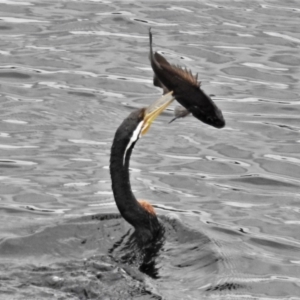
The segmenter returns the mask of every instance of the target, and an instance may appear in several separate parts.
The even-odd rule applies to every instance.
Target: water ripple
[[[290,70],[288,68],[284,68],[270,67],[262,64],[256,63],[242,63],[242,65],[254,68],[269,70],[282,71],[286,71]]]
[[[173,11],[181,11],[190,13],[194,11],[191,10],[183,7],[175,6],[170,6],[172,7],[168,7],[167,9]]]
[[[110,12],[96,13],[96,15],[123,15],[128,16],[133,15],[133,13],[128,11],[116,11],[114,12]]]
[[[69,187],[82,187],[90,185],[92,183],[84,182],[73,182],[69,183],[65,183],[64,186]]]
[[[300,159],[292,157],[283,156],[281,155],[269,154],[265,154],[264,157],[270,158],[275,160],[284,161],[295,163],[299,164],[300,163]]]
[[[207,159],[212,161],[225,162],[237,165],[239,165],[243,167],[250,167],[251,165],[244,162],[239,161],[235,160],[230,160],[230,159],[214,157],[210,156],[206,156]]]
[[[268,9],[272,8],[273,9],[277,9],[281,11],[284,10],[286,10],[298,13],[300,12],[300,9],[295,7],[280,6],[276,5],[262,4],[260,4],[262,8]]]
[[[36,162],[28,161],[16,160],[4,159],[6,160],[0,159],[0,165],[5,166],[3,165],[12,166],[30,166],[38,164]]]
[[[40,85],[44,85],[52,88],[59,89],[63,89],[75,91],[82,91],[94,93],[99,94],[106,96],[119,98],[123,98],[126,97],[122,94],[113,92],[105,91],[105,90],[82,87],[75,87],[71,85],[61,84],[63,83],[57,82],[53,82],[47,81],[49,82],[41,81],[37,83]]]
[[[0,17],[0,21],[3,21],[9,23],[49,23],[48,21],[44,21],[31,19],[25,19],[18,17],[19,18],[11,17]]]
[[[112,36],[129,38],[144,39],[148,39],[148,36],[142,35],[137,35],[121,33],[115,33],[104,31],[70,31],[71,34],[78,35],[90,35],[107,36]]]
[[[177,2],[73,0],[51,2],[0,0],[0,29],[3,39],[0,54],[1,108],[0,112],[1,188],[0,249],[2,261],[0,276],[6,283],[0,288],[11,298],[94,298],[167,299],[299,299],[299,198],[299,110],[299,27],[296,19],[300,11],[299,2],[261,1],[204,1]],[[133,151],[130,170],[132,187],[137,198],[148,199],[153,203],[166,230],[165,244],[157,259],[159,278],[152,281],[134,265],[122,263],[107,250],[132,228],[119,215],[113,198],[109,168],[109,154],[115,130],[129,112],[154,100],[161,91],[153,87],[153,73],[149,59],[148,25],[153,27],[154,48],[174,64],[183,64],[199,75],[204,91],[215,99],[227,122],[226,129],[217,130],[189,117],[167,125],[173,110],[168,110],[154,123],[148,136],[140,140]],[[96,267],[87,271],[87,264],[104,267],[106,258],[113,267],[113,271],[105,272]],[[60,264],[48,265],[57,260],[65,260]]]
[[[287,84],[271,82],[262,81],[256,80],[252,80],[241,78],[229,76],[220,75],[217,77],[219,77],[235,81],[243,81],[252,83],[260,85],[263,85],[278,89],[288,89],[289,87],[289,85]]]
[[[80,140],[76,139],[69,139],[70,142],[78,144],[96,145],[105,145],[108,143],[106,142],[101,142],[89,140],[83,140],[85,139]]]
[[[239,46],[214,46],[214,48],[225,49],[241,50],[253,50],[255,49],[247,47]]]
[[[292,37],[291,37],[287,35],[274,32],[263,32],[266,34],[271,36],[278,37],[282,38],[286,40],[298,43],[300,43],[300,39],[299,39]]]
[[[1,132],[0,133],[0,137],[2,138],[6,138],[10,137],[10,134],[9,133]]]
[[[8,120],[2,120],[3,122],[15,124],[28,124],[28,122],[19,120],[6,119]]]
[[[22,145],[16,146],[18,145],[12,145],[0,144],[0,149],[8,150],[11,149],[26,149],[35,148],[39,148],[39,146],[24,145],[20,146]]]

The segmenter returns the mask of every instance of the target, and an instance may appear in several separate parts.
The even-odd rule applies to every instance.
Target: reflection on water
[[[2,42],[0,53],[0,154],[0,229],[1,279],[0,294],[12,299],[30,299],[34,296],[45,299],[168,299],[300,299],[299,173],[299,109],[299,17],[300,7],[298,2],[261,1],[158,2],[108,1],[16,1],[2,0],[0,4],[0,27]],[[158,276],[151,276],[134,264],[122,261],[122,251],[133,230],[117,215],[112,196],[108,169],[110,148],[114,131],[133,108],[145,106],[158,97],[161,92],[152,85],[152,72],[148,59],[148,26],[155,27],[155,46],[172,63],[183,65],[199,73],[203,88],[222,110],[227,124],[222,131],[206,126],[189,117],[168,125],[174,109],[168,110],[156,121],[148,135],[137,143],[132,157],[131,172],[134,192],[138,198],[148,199],[155,204],[165,229],[165,239],[153,262]],[[121,239],[119,251],[108,251]],[[99,214],[107,218],[95,218]]]

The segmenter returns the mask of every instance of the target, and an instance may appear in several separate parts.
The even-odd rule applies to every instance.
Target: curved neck
[[[110,165],[110,169],[112,184],[112,188],[115,200],[118,208],[122,216],[130,223],[132,223],[128,219],[127,215],[130,215],[130,208],[135,207],[139,204],[138,203],[131,189],[129,169],[129,160],[132,152],[132,148],[128,149],[124,159],[124,155],[126,148],[121,145],[115,139],[112,146],[111,150]]]
[[[128,139],[118,135],[118,131],[117,130],[111,150],[110,165],[110,170],[112,182],[112,189],[117,206],[121,214],[126,221],[135,227],[137,234],[142,233],[142,239],[148,240],[154,236],[160,226],[157,217],[151,214],[144,209],[136,199],[132,192],[130,183],[129,164],[131,154],[135,143],[133,143],[127,150]]]

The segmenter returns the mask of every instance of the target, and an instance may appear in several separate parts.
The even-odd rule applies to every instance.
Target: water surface
[[[1,256],[0,299],[133,299],[299,299],[300,291],[300,193],[299,54],[300,41],[299,26],[300,6],[297,0],[284,3],[280,1],[138,1],[4,1],[0,2],[1,49],[0,54],[0,191],[0,252]],[[138,270],[137,266],[120,263],[109,251],[131,229],[117,214],[112,194],[108,167],[111,143],[116,128],[133,109],[148,105],[160,96],[161,91],[152,85],[152,72],[148,59],[148,29],[151,25],[154,38],[154,47],[170,61],[198,72],[205,92],[211,94],[226,119],[226,128],[219,130],[208,126],[191,117],[167,125],[173,116],[174,105],[155,122],[147,136],[139,141],[133,153],[131,167],[132,184],[137,198],[147,199],[154,204],[166,229],[166,240],[157,259],[158,278],[154,279]]]

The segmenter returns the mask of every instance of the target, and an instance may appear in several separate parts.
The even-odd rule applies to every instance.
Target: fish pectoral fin
[[[178,106],[176,106],[174,112],[175,117],[180,118],[186,117],[186,116],[190,114],[190,111],[184,107],[180,105]]]
[[[166,85],[165,87],[157,77],[158,76],[154,75],[153,80],[153,82],[154,86],[159,87],[163,89],[163,95],[167,94],[169,91],[166,87]]]
[[[179,118],[183,118],[189,115],[190,113],[191,112],[182,106],[176,106],[174,112],[175,117],[169,122],[169,124],[173,122],[174,121]]]

